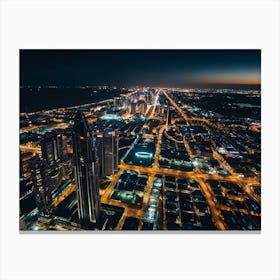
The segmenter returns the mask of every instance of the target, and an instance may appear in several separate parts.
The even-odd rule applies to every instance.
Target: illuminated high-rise
[[[130,107],[130,114],[136,114],[137,108],[137,103],[135,102],[131,102]]]
[[[104,133],[99,133],[97,136],[98,153],[100,162],[100,172],[101,176],[108,176],[112,175],[118,168],[119,160],[118,152],[119,154],[119,137],[117,132],[113,131],[107,131]]]
[[[172,117],[172,110],[171,112],[170,107],[168,107],[167,112],[167,124],[166,122],[167,126],[170,126],[171,125]]]
[[[47,168],[47,165],[45,160],[41,160],[38,156],[36,156],[29,161],[29,168],[31,175],[33,185],[34,189],[35,198],[38,210],[38,214],[42,217],[44,217],[49,218],[51,215],[52,205],[50,180]]]
[[[98,223],[100,208],[99,185],[98,181],[99,177],[99,163],[91,130],[85,117],[82,112],[78,111],[75,118],[72,137],[73,139],[73,151],[74,171],[76,184],[78,205],[78,213],[81,223],[84,228],[91,228],[91,225]]]
[[[44,161],[45,161],[47,165],[47,169],[50,177],[50,183],[52,187],[52,191],[57,187],[62,175],[62,171],[63,163],[65,160],[65,150],[63,138],[64,136],[58,131],[51,131],[53,132],[49,132],[45,133],[41,141],[41,145],[42,157]]]
[[[59,164],[64,161],[66,145],[64,139],[65,138],[60,131],[51,131],[53,132],[49,132],[45,133],[41,141],[41,145],[42,157],[45,159],[47,163],[49,168],[52,169]]]
[[[50,132],[46,132],[48,133],[45,133],[41,141],[41,146],[42,156],[45,160],[46,161],[49,168],[53,168],[57,162],[59,158],[58,155],[58,151],[56,138],[54,133]]]

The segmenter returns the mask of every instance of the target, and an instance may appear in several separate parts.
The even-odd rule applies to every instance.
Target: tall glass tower
[[[42,156],[46,161],[49,167],[49,168],[53,168],[59,159],[58,151],[58,147],[57,143],[56,134],[53,132],[48,132],[46,133],[45,133],[41,141],[41,146]]]
[[[119,159],[118,153],[119,151],[119,137],[117,132],[109,130],[104,133],[99,133],[96,138],[97,142],[98,151],[100,166],[100,173],[102,177],[105,176],[111,176],[118,169]]]
[[[99,164],[94,141],[90,128],[84,114],[80,111],[78,111],[75,118],[72,137],[73,139],[73,149],[74,171],[77,191],[78,209],[78,215],[83,227],[86,229],[92,228],[92,224],[98,224],[98,221],[100,209],[100,204],[98,176],[99,172]]]

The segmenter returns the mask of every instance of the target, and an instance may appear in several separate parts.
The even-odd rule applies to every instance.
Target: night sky
[[[54,85],[63,86],[92,85],[141,86],[159,86],[166,87],[170,86],[181,87],[208,84],[217,85],[260,84],[261,80],[261,50],[20,50],[20,83],[22,86],[27,85]]]

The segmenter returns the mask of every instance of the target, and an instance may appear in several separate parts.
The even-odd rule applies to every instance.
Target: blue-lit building
[[[92,228],[92,225],[98,223],[100,211],[99,182],[99,163],[93,136],[87,121],[82,112],[78,111],[75,118],[72,136],[73,144],[73,157],[74,171],[77,191],[78,211],[79,218],[83,227],[86,229]]]

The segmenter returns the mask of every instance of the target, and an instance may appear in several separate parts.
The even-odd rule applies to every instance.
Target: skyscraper
[[[55,165],[58,160],[58,151],[56,138],[54,133],[50,132],[46,132],[48,133],[45,133],[41,141],[41,147],[42,155],[43,159],[45,159],[49,168],[54,168]]]
[[[140,99],[137,103],[137,113],[141,114],[139,115],[144,115],[147,109],[147,105],[145,101],[141,100]]]
[[[52,169],[59,164],[64,161],[66,145],[64,142],[64,137],[60,131],[51,131],[53,132],[49,132],[45,133],[41,141],[41,146],[42,156],[46,161],[48,165],[49,168]]]
[[[135,114],[136,112],[137,107],[137,103],[136,102],[132,102],[130,105],[130,114]]]
[[[151,91],[146,94],[147,105],[152,105],[153,103],[153,95],[152,97],[153,93]]]
[[[64,163],[67,158],[66,153],[67,142],[66,144],[67,137],[64,135],[62,130],[56,130],[55,132],[53,131],[55,133],[57,149],[58,158],[60,163]]]
[[[50,218],[51,214],[52,207],[51,206],[52,202],[51,195],[51,190],[49,177],[47,167],[46,161],[45,160],[41,160],[38,156],[36,156],[29,161],[29,167],[31,174],[32,181],[34,189],[35,198],[38,210],[38,212],[41,217]]]
[[[74,171],[77,191],[78,211],[79,218],[84,228],[91,228],[91,224],[98,223],[100,208],[99,188],[98,184],[99,164],[94,141],[90,128],[86,119],[82,112],[78,111],[75,117],[72,139],[73,137],[73,149]]]
[[[168,107],[167,110],[167,123],[166,121],[167,126],[170,126],[171,125],[172,117],[172,110],[171,112],[170,107]]]
[[[99,133],[97,136],[97,141],[98,151],[100,163],[100,174],[102,177],[111,175],[117,170],[119,162],[118,149],[119,151],[119,137],[117,132],[113,131],[107,131],[104,133]]]
[[[23,163],[22,158],[21,151],[19,151],[19,156],[20,166],[19,173],[20,177],[23,177],[24,175],[23,167]]]
[[[41,141],[41,145],[42,157],[44,161],[45,161],[47,165],[47,169],[50,177],[50,182],[52,191],[57,187],[62,175],[62,167],[64,159],[63,140],[63,136],[62,134],[57,132],[58,131],[51,131],[53,132],[49,132],[45,133]]]

